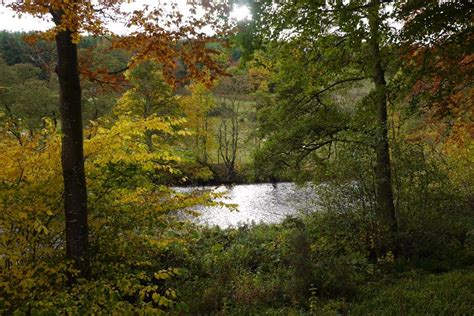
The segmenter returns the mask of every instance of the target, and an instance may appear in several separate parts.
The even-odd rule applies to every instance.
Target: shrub
[[[209,196],[203,195],[186,196],[154,183],[155,172],[174,172],[171,163],[181,159],[165,146],[151,153],[145,143],[145,131],[151,128],[161,131],[163,135],[176,133],[180,122],[163,120],[156,117],[135,120],[129,117],[121,117],[118,121],[95,124],[86,132],[88,138],[85,144],[89,207],[90,253],[92,265],[92,276],[90,280],[81,280],[71,286],[67,281],[67,276],[75,273],[64,257],[64,216],[62,210],[62,180],[59,160],[60,134],[50,125],[36,135],[22,134],[20,138],[16,137],[6,129],[0,129],[0,150],[4,163],[0,171],[0,204],[2,208],[0,215],[0,294],[0,313],[66,313],[81,314],[86,311],[106,313],[139,311],[146,312],[157,312],[168,309],[176,303],[176,291],[168,285],[169,279],[176,277],[178,270],[162,257],[173,247],[178,248],[184,239],[179,236],[180,227],[174,212],[208,201]]]

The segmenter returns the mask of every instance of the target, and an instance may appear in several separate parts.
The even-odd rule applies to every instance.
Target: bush
[[[397,170],[395,179],[396,185],[398,232],[396,237],[400,255],[414,266],[437,272],[445,271],[474,263],[474,254],[466,242],[469,234],[474,230],[474,211],[472,200],[474,193],[474,186],[472,182],[473,168],[461,169],[457,165],[462,158],[457,159],[455,164],[445,156],[438,154],[435,149],[429,154],[420,146],[414,145],[400,149],[396,160]]]
[[[85,144],[89,207],[90,253],[92,265],[92,277],[88,280],[81,280],[71,285],[68,279],[76,274],[64,257],[65,250],[64,235],[65,224],[62,208],[62,179],[59,160],[60,134],[51,125],[36,135],[22,135],[20,140],[6,129],[0,129],[0,150],[5,161],[0,171],[0,203],[3,207],[0,216],[0,313],[23,313],[82,314],[86,312],[97,313],[159,312],[175,305],[177,292],[169,286],[169,279],[178,276],[172,261],[161,260],[172,249],[179,249],[184,240],[180,235],[180,225],[174,213],[200,203],[207,203],[208,195],[187,196],[155,184],[152,178],[156,170],[173,173],[171,163],[180,159],[165,148],[160,151],[149,152],[145,143],[145,131],[150,128],[161,130],[164,134],[175,133],[174,128],[179,122],[168,122],[155,117],[139,120],[124,117],[113,123],[95,124],[87,131],[88,137]]]

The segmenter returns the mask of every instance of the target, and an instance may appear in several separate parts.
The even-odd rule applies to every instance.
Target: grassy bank
[[[342,315],[467,315],[474,309],[474,296],[472,292],[474,287],[473,248],[468,242],[461,243],[449,230],[443,236],[444,244],[431,244],[432,249],[424,249],[426,240],[410,240],[419,253],[400,251],[395,255],[391,251],[377,254],[373,240],[378,238],[376,230],[362,214],[334,214],[322,212],[301,218],[289,218],[280,224],[248,226],[232,229],[207,228],[191,227],[189,231],[191,237],[186,249],[176,253],[177,265],[183,267],[184,274],[172,284],[179,289],[181,304],[177,311],[189,314],[254,315],[285,315],[289,314]],[[402,228],[397,234],[404,237],[408,232]]]

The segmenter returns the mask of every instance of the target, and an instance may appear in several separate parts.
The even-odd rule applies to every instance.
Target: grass
[[[371,284],[363,288],[361,295],[357,297],[349,310],[351,315],[474,315],[474,271],[472,268],[467,270],[458,270],[438,275],[434,274],[426,274],[414,273],[403,276],[393,282],[384,282]]]

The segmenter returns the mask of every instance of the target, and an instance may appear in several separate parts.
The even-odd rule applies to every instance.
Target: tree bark
[[[66,30],[59,32],[56,36],[56,41],[58,58],[57,71],[60,88],[60,102],[59,106],[62,126],[62,146],[61,157],[64,186],[64,199],[66,230],[66,256],[73,261],[74,266],[84,278],[90,274],[90,264],[88,250],[87,192],[86,187],[84,161],[81,98],[81,91],[78,65],[77,46],[72,42],[71,31]],[[53,15],[56,25],[60,24],[62,14],[54,11]]]
[[[382,64],[380,50],[379,13],[380,7],[379,0],[372,0],[371,7],[369,12],[370,38],[369,45],[370,43],[371,56],[373,60],[373,81],[375,85],[375,96],[374,98],[377,109],[377,115],[376,152],[377,159],[376,164],[377,200],[377,215],[380,221],[388,227],[393,232],[396,228],[396,220],[391,179],[391,166],[389,148],[388,132],[387,113],[387,101],[386,82],[384,77],[385,73]]]

